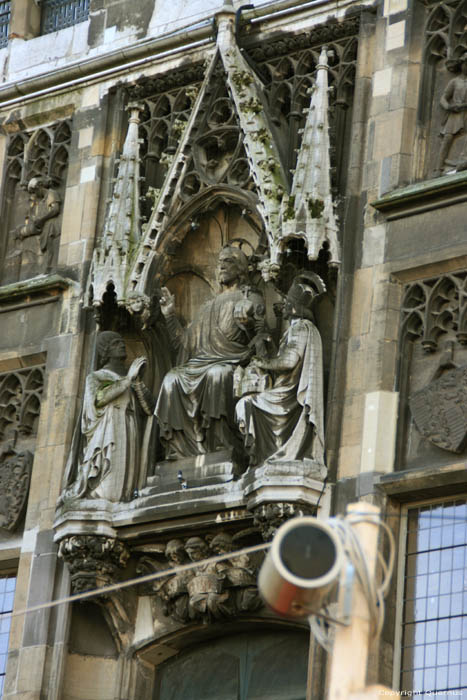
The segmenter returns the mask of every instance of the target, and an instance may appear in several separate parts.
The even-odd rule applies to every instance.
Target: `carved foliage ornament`
[[[316,515],[316,508],[305,504],[282,502],[272,502],[257,507],[253,510],[254,524],[260,531],[265,542],[272,540],[278,529],[282,524],[291,518],[306,515]]]
[[[58,554],[67,564],[71,574],[72,592],[78,593],[103,587],[116,581],[120,571],[124,569],[129,557],[129,552],[125,545],[115,538],[95,535],[73,535],[60,540]]]

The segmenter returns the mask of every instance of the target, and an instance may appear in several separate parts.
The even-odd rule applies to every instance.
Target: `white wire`
[[[346,556],[354,568],[368,605],[369,610],[372,636],[377,638],[381,633],[384,621],[384,599],[388,591],[394,566],[395,554],[395,544],[392,532],[388,526],[379,518],[375,520],[375,515],[356,512],[348,515],[345,519],[341,515],[330,519],[326,522],[333,528],[342,544]],[[377,564],[380,568],[380,572],[370,573],[365,555],[362,549],[358,536],[351,526],[359,521],[377,525],[387,535],[389,548],[388,560],[386,561],[380,551],[377,552]],[[326,651],[331,652],[335,625],[331,620],[325,622],[312,614],[309,618],[310,627],[317,641]],[[319,614],[336,618],[335,614],[330,614],[329,607],[323,606]],[[378,578],[381,578],[381,584],[377,584]],[[336,604],[332,604],[333,609]]]
[[[263,551],[271,546],[271,541],[267,543],[253,546],[214,556],[198,561],[185,564],[179,565],[149,574],[101,587],[77,594],[72,595],[8,613],[0,614],[0,619],[19,616],[57,606],[63,604],[75,602],[95,597],[126,588],[146,583],[175,574],[197,568],[202,564],[210,564],[229,559],[229,560],[242,555]]]

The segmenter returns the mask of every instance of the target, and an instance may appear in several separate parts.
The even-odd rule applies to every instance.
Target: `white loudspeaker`
[[[341,542],[332,528],[327,524],[313,517],[305,516],[291,519],[279,528],[272,542],[271,547],[259,573],[258,584],[259,590],[266,603],[279,615],[297,618],[307,616],[319,610],[324,599],[336,583],[345,560]]]

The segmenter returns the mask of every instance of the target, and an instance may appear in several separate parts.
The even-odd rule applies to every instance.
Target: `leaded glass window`
[[[6,46],[8,42],[9,26],[10,21],[11,5],[11,0],[5,1],[0,1],[0,49]]]
[[[89,14],[89,4],[90,0],[41,0],[41,33],[44,34],[53,32],[76,24],[86,20]]]
[[[3,697],[3,691],[6,667],[11,620],[11,613],[13,609],[14,596],[16,584],[16,575],[12,574],[0,575],[0,698]]]
[[[419,698],[440,697],[467,697],[467,498],[458,498],[406,508],[406,528],[401,546],[405,548],[405,568],[403,586],[402,626],[400,672],[400,690],[411,691]]]

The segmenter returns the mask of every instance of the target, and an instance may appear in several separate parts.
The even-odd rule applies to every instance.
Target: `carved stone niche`
[[[137,573],[141,575],[154,574],[159,575],[156,579],[140,586],[139,594],[151,596],[154,619],[172,629],[175,622],[179,625],[206,623],[231,619],[258,611],[262,607],[257,588],[257,574],[263,557],[262,553],[236,555],[234,550],[241,549],[246,543],[259,542],[260,538],[256,528],[232,534],[224,531],[211,532],[204,536],[182,536],[163,542],[133,547],[133,553],[144,552],[137,565]],[[197,564],[193,568],[179,572],[174,570],[177,566],[190,563]],[[228,556],[221,561],[204,563],[207,558],[224,554]]]
[[[467,62],[465,61],[467,48],[467,34],[465,30],[465,19],[467,8],[466,0],[445,0],[441,2],[429,0],[425,4],[425,41],[420,106],[420,123],[427,139],[428,149],[425,172],[426,177],[437,177],[457,169],[465,169],[467,161],[467,147],[465,126],[467,117]],[[420,5],[417,12],[424,12]]]
[[[1,243],[0,255],[1,261],[0,280],[3,285],[53,271],[56,267],[60,237],[65,183],[68,164],[71,133],[69,121],[63,121],[53,125],[29,131],[17,132],[11,135],[7,147],[3,205],[1,221]]]
[[[461,271],[417,281],[406,286],[401,311],[400,361],[399,370],[400,402],[397,466],[402,469],[458,462],[467,452],[467,272]]]
[[[34,448],[44,380],[44,366],[36,366],[31,368],[0,374],[0,529],[12,532],[18,527],[25,510],[29,488]]]

